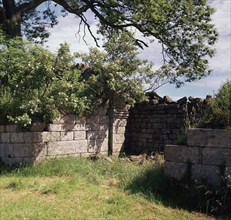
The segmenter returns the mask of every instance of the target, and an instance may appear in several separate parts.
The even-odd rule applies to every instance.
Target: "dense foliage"
[[[229,80],[221,86],[214,98],[211,100],[210,105],[209,105],[205,114],[198,124],[198,127],[211,128],[230,128],[231,126],[231,81]]]
[[[157,75],[155,71],[152,71],[152,64],[146,60],[142,60],[137,57],[138,55],[137,49],[134,44],[133,34],[129,32],[125,32],[121,34],[114,33],[104,45],[104,51],[94,48],[90,48],[89,53],[76,53],[76,56],[91,70],[91,74],[83,80],[87,83],[89,90],[92,90],[94,95],[96,99],[100,101],[102,104],[109,100],[113,100],[117,106],[120,103],[134,104],[136,100],[142,101],[146,98],[144,90],[145,90],[144,85],[152,89],[158,77],[160,83],[169,77],[161,75]]]
[[[105,105],[108,101],[113,100],[113,108],[120,104],[133,104],[138,100],[140,101],[145,99],[144,86],[148,84],[152,85],[156,78],[162,78],[162,76],[156,76],[152,69],[152,64],[137,58],[138,54],[132,36],[131,32],[113,35],[105,44],[105,51],[101,51],[95,48],[91,48],[89,53],[77,53],[72,55],[67,44],[61,44],[57,52],[53,54],[39,46],[22,40],[21,38],[11,39],[7,39],[1,36],[0,49],[0,54],[1,58],[0,63],[0,107],[1,123],[11,122],[26,126],[36,121],[50,122],[60,114],[70,113],[74,113],[80,116],[87,116],[91,114],[100,106]],[[80,59],[83,60],[81,64],[75,62]]]
[[[11,40],[7,40],[3,37],[1,37],[1,41],[0,54],[1,58],[0,63],[0,107],[1,123],[9,121],[25,126],[31,124],[32,121],[40,121],[49,122],[60,113],[70,112],[74,112],[78,114],[84,114],[90,111],[89,101],[83,95],[84,85],[78,81],[78,76],[80,75],[80,71],[76,69],[73,69],[74,61],[74,56],[70,55],[69,47],[65,44],[61,45],[57,53],[58,54],[53,54],[39,46],[26,42],[19,38]]]
[[[76,24],[76,31],[85,37],[87,29],[97,43],[98,36],[93,35],[91,28],[91,21],[87,19],[90,13],[94,14],[100,33],[107,36],[112,30],[121,31],[135,29],[141,35],[155,41],[160,43],[162,47],[163,65],[159,72],[173,75],[171,82],[175,83],[178,87],[185,81],[192,81],[204,77],[210,73],[208,69],[208,58],[214,55],[213,45],[215,44],[218,35],[211,21],[211,16],[215,11],[208,5],[207,0],[147,0],[143,1],[139,0],[132,1],[122,0],[118,1],[110,0],[105,1],[99,0],[52,0],[0,0],[0,26],[9,37],[13,37],[21,35],[25,36],[29,39],[38,42],[43,42],[49,35],[47,28],[52,27],[58,23],[58,16],[65,16],[68,12],[77,15],[80,20],[80,25]],[[134,41],[140,47],[147,46],[146,42],[139,38]]]

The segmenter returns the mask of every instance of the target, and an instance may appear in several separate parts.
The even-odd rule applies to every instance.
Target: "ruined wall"
[[[153,92],[148,94],[149,102],[144,103],[140,104],[136,104],[133,108],[130,109],[126,134],[126,152],[130,154],[135,154],[157,152],[155,151],[163,152],[166,144],[174,144],[179,135],[180,134],[185,132],[188,127],[196,123],[203,114],[209,103],[211,96],[207,96],[205,100],[198,98],[188,97],[183,97],[177,101],[173,101],[170,97],[166,96],[162,98]]]
[[[80,119],[74,115],[66,115],[59,119],[55,120],[53,124],[46,125],[42,124],[38,124],[32,127],[30,132],[23,132],[13,125],[0,125],[0,159],[7,164],[11,164],[23,162],[28,163],[54,157],[86,155],[96,153],[107,154],[108,148],[108,125],[109,121],[106,108],[98,111],[95,115],[88,119]],[[125,108],[116,109],[114,113],[114,128],[113,145],[114,153],[117,154],[121,151],[131,154],[149,153],[158,151],[163,153],[165,145],[174,144],[178,136],[191,124],[195,123],[201,116],[208,103],[210,96],[205,100],[189,97],[185,97],[175,102],[171,98],[166,96],[162,98],[155,93],[148,94],[149,102],[137,104],[129,110]]]
[[[0,158],[2,162],[10,165],[24,163],[31,164],[38,161],[55,157],[88,155],[95,153],[107,154],[108,150],[108,118],[106,109],[100,111],[95,115],[88,119],[80,119],[73,114],[66,115],[59,119],[55,120],[53,124],[44,125],[40,123],[31,127],[31,131],[25,132],[20,131],[15,125],[0,125]],[[114,116],[114,120],[113,129],[114,127],[113,153],[117,155],[124,146],[125,136],[125,128],[127,121],[126,119],[128,114],[126,110],[117,110]]]
[[[185,128],[186,118],[187,115],[185,105],[184,106],[176,104],[149,104],[137,104],[130,112],[128,122],[128,126],[126,135],[127,141],[126,152],[134,154],[146,153],[150,153],[153,151],[163,151],[165,144],[173,144],[177,137],[180,132]]]
[[[191,178],[191,180],[203,180],[213,185],[217,186],[221,185],[222,177],[226,177],[231,174],[231,130],[215,129],[189,129],[187,133],[187,145],[166,145],[164,153],[165,161],[165,168],[164,166],[165,174],[168,176],[175,179],[180,180],[187,176],[187,178]]]

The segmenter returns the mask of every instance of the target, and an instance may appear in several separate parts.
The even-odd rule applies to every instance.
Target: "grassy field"
[[[0,220],[17,219],[62,219],[111,220],[179,220],[183,219],[192,220],[210,220],[215,218],[197,212],[184,209],[182,205],[174,204],[174,202],[164,198],[163,192],[166,188],[164,175],[160,163],[152,161],[148,161],[142,165],[135,162],[130,162],[126,160],[120,160],[116,158],[112,158],[113,164],[104,159],[100,159],[96,161],[84,158],[67,158],[63,159],[56,159],[48,161],[29,167],[10,168],[2,166],[0,176]],[[159,192],[162,192],[160,197]]]

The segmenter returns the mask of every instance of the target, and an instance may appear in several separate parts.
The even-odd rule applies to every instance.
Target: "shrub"
[[[211,101],[205,114],[199,122],[197,126],[197,127],[208,128],[230,128],[231,124],[231,82],[230,80],[228,81],[222,85],[218,92],[215,96]]]
[[[14,123],[24,127],[28,126],[34,121],[52,122],[51,121],[60,114],[67,113],[85,114],[92,110],[93,108],[89,100],[87,100],[84,93],[86,85],[78,81],[80,70],[73,68],[75,65],[75,57],[71,54],[67,44],[61,44],[61,45],[56,55],[45,49],[40,46],[24,41],[20,38],[18,38],[7,40],[2,36],[0,36],[0,116],[1,120],[0,123]]]

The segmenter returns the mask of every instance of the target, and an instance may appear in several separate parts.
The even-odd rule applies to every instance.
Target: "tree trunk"
[[[0,18],[1,16],[0,25],[1,25],[3,30],[7,37],[13,38],[11,37],[21,36],[21,13],[17,11],[16,5],[14,0],[3,0],[3,4],[4,10],[0,10]]]
[[[109,127],[108,142],[108,156],[111,156],[113,153],[113,128],[114,112],[114,98],[111,98],[109,101],[108,118],[109,116]]]
[[[3,30],[6,36],[10,38],[17,37],[17,36],[21,36],[21,26],[20,21],[15,22],[11,20],[5,20],[3,24],[2,25]]]

